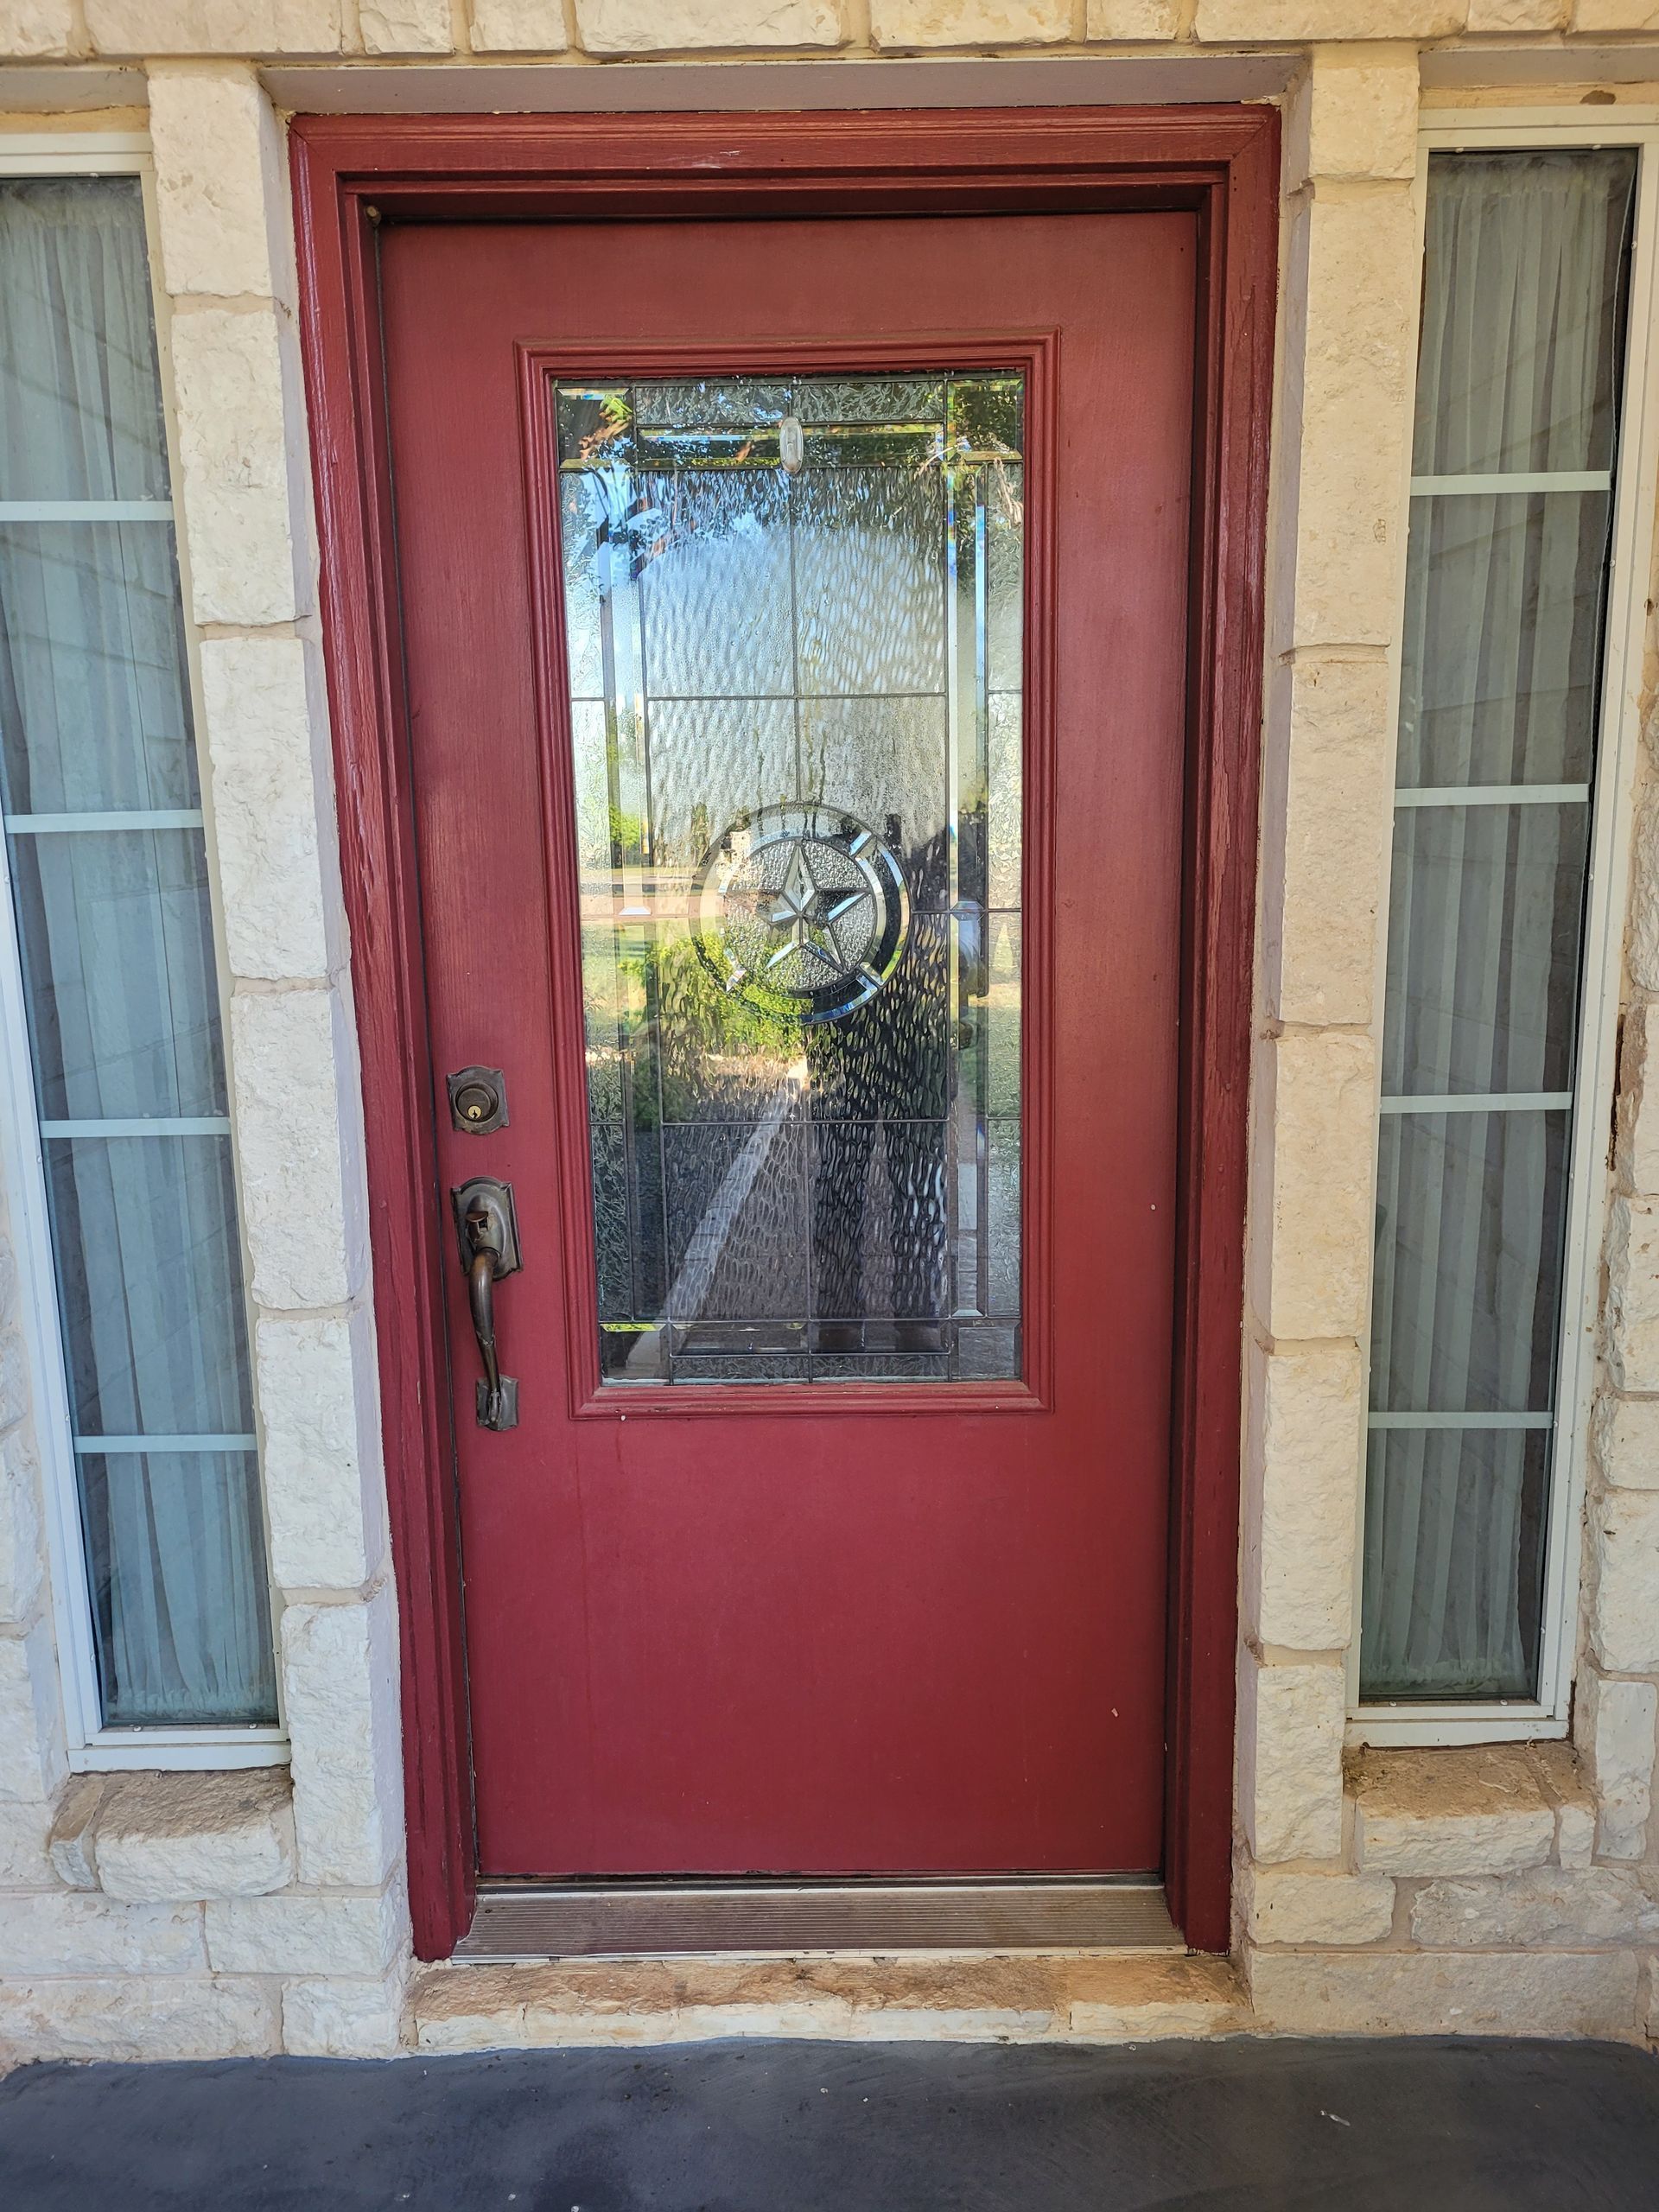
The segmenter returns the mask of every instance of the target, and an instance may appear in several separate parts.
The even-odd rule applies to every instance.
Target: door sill
[[[864,1882],[670,1882],[634,1884],[506,1884],[480,1886],[472,1926],[454,1953],[457,1961],[498,1962],[580,1958],[921,1951],[941,1953],[1082,1950],[1182,1951],[1185,1946],[1168,1912],[1161,1883],[1143,1879]]]

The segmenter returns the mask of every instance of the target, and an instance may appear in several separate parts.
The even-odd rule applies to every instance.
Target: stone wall
[[[1378,923],[1418,279],[1414,207],[1421,72],[1455,64],[1501,83],[1548,71],[1527,101],[1615,97],[1594,79],[1659,74],[1649,0],[0,0],[0,95],[22,106],[147,101],[213,850],[230,964],[232,1086],[256,1321],[256,1373],[292,1782],[283,1772],[71,1778],[65,1751],[14,1268],[0,1266],[0,2050],[80,2054],[373,2050],[616,2032],[747,2031],[870,2017],[872,1982],[811,1981],[810,2003],[779,1994],[788,1976],[520,1979],[497,2004],[455,1969],[423,1976],[418,2005],[404,2006],[409,1935],[403,1874],[395,1601],[386,1543],[348,948],[343,937],[281,120],[262,86],[263,64],[333,64],[381,99],[385,72],[439,64],[433,105],[466,73],[512,67],[511,105],[543,67],[647,105],[628,63],[767,59],[868,64],[929,55],[1182,60],[1184,97],[1228,97],[1227,52],[1269,50],[1287,97],[1247,1309],[1238,1731],[1237,1955],[1250,2010],[1220,1984],[1080,1995],[1054,1976],[912,1980],[911,2028],[892,2031],[1100,2035],[1236,2028],[1551,2029],[1635,2035],[1659,1949],[1659,1858],[1650,1819],[1659,1724],[1659,788],[1643,766],[1573,1744],[1357,1754],[1344,1750],[1373,1175]]]
[[[66,1792],[55,1659],[41,1588],[40,1504],[23,1423],[0,1437],[11,1595],[0,1602],[0,1786],[9,1856],[0,1899],[0,2047],[85,2055],[388,2048],[395,2037],[407,1950],[394,1594],[387,1551],[353,1013],[336,852],[302,401],[294,319],[294,258],[283,130],[245,65],[154,61],[147,70],[162,283],[159,334],[172,371],[184,594],[191,620],[200,743],[230,977],[229,1076],[251,1294],[270,1562],[281,1603],[279,1679],[292,1768],[263,1789],[258,1775],[88,1777]],[[26,1385],[7,1338],[0,1419],[16,1420]],[[57,1822],[42,1866],[41,1823]]]

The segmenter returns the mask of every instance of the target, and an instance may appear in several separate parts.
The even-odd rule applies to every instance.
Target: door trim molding
[[[1172,1911],[1194,1949],[1225,1951],[1230,1941],[1243,1284],[1268,442],[1275,305],[1279,115],[1271,106],[765,115],[300,117],[290,133],[300,275],[300,322],[311,429],[344,893],[363,1079],[375,1303],[393,1554],[399,1591],[410,1887],[416,1954],[448,1957],[470,1925],[476,1888],[448,1377],[442,1330],[435,1163],[378,326],[374,232],[381,219],[603,218],[1185,208],[1200,219],[1190,649],[1166,1878]]]

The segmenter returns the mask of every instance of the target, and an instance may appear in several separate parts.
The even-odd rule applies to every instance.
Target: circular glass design
[[[699,950],[725,990],[772,1012],[814,1021],[837,1019],[868,1001],[892,975],[903,950],[910,915],[903,869],[893,851],[867,824],[834,805],[793,802],[739,815],[715,842],[704,861],[692,896]]]

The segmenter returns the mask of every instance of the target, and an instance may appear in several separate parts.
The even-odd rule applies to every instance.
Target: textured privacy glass
[[[1020,1373],[1021,380],[1013,374],[561,386],[557,404],[602,1373],[611,1383],[1011,1378]]]
[[[1536,1696],[1556,1396],[1581,966],[1635,160],[1633,152],[1440,154],[1431,158],[1389,918],[1377,1203],[1361,1676],[1370,1702]]]
[[[270,1630],[214,948],[139,186],[133,179],[0,181],[0,793],[35,1077],[104,1719],[108,1726],[264,1724],[276,1719]]]

